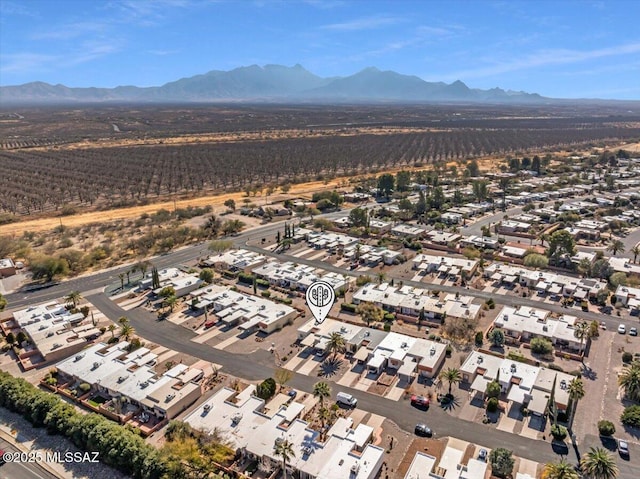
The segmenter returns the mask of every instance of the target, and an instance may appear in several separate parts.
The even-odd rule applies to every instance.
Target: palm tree
[[[135,332],[134,328],[131,325],[127,324],[123,324],[120,329],[120,337],[124,338],[126,340],[132,339],[131,338]]]
[[[71,303],[75,309],[82,298],[81,292],[77,291],[71,291],[68,295],[64,297],[64,299],[67,303]]]
[[[123,273],[119,273],[118,276],[121,282],[121,288],[119,289],[123,290],[124,288],[124,282],[125,274]]]
[[[287,463],[290,458],[295,457],[295,453],[293,449],[293,443],[286,439],[278,438],[274,444],[274,454],[282,458],[283,466],[283,478],[286,479],[287,475],[287,468],[286,470]]]
[[[618,382],[619,386],[623,387],[625,391],[625,396],[629,399],[635,401],[640,401],[640,362],[634,361],[631,365],[623,369],[618,378]]]
[[[574,325],[574,337],[580,340],[580,350],[581,352],[584,340],[589,337],[590,329],[588,323],[585,321],[580,321]]]
[[[636,263],[637,261],[637,259],[640,254],[640,243],[636,245],[631,249],[631,253],[635,256],[633,256],[633,262]]]
[[[177,302],[177,298],[175,295],[171,295],[164,299],[164,304],[168,306],[172,313]]]
[[[624,243],[620,240],[612,240],[608,246],[607,247],[607,251],[611,252],[613,256],[616,256],[618,252],[619,253],[624,253],[625,251]]]
[[[386,277],[385,273],[381,272],[380,271],[377,275],[378,284],[380,284],[385,281]]]
[[[569,424],[571,428],[578,402],[585,396],[584,384],[581,379],[576,377],[570,382],[568,387],[569,397],[572,403],[569,419]]]
[[[580,462],[581,470],[586,477],[596,479],[614,479],[618,477],[619,470],[614,459],[606,449],[599,447],[592,447],[589,452],[584,455]]]
[[[110,324],[107,329],[111,332],[112,338],[114,337],[114,332],[116,328],[117,327],[113,324]]]
[[[129,324],[129,319],[124,316],[121,317],[117,319],[118,323],[121,325]]]
[[[314,397],[318,397],[320,401],[321,408],[324,407],[324,399],[331,396],[331,388],[327,382],[319,382],[315,384],[314,383],[313,392]]]
[[[337,332],[333,332],[330,336],[327,345],[328,350],[332,352],[333,354],[332,360],[335,361],[337,354],[344,351],[346,346],[345,340],[341,333]]]
[[[461,382],[462,379],[461,374],[459,369],[455,368],[449,368],[446,370],[441,372],[438,379],[447,381],[449,383],[449,387],[448,394],[451,395],[452,393],[452,388],[453,384],[457,384]]]
[[[544,479],[579,479],[580,477],[578,473],[571,464],[567,462],[564,459],[559,462],[555,463],[547,463],[544,467],[541,478]]]
[[[325,407],[321,407],[318,411],[318,418],[320,419],[322,428],[321,435],[321,437],[324,437],[325,431],[325,427],[326,423],[331,417],[331,410]]]

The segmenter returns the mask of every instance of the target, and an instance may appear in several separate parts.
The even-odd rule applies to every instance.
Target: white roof
[[[416,479],[427,478],[433,469],[437,461],[435,457],[422,452],[416,452],[410,466],[403,479]]]

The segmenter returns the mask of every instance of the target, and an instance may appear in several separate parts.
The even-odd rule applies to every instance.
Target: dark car
[[[636,336],[638,335],[637,328],[635,327],[631,327],[629,331],[629,335],[632,336]]]
[[[426,425],[421,423],[417,424],[416,425],[414,431],[416,435],[424,437],[431,437],[433,434],[432,430]]]
[[[624,457],[628,457],[629,455],[628,443],[624,440],[619,440],[618,443],[618,451],[620,455]]]
[[[414,406],[421,407],[425,407],[425,408],[429,407],[430,401],[428,397],[420,395],[412,395],[411,398],[411,405]]]

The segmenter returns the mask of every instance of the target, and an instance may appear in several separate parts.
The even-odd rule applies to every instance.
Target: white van
[[[339,392],[336,397],[336,401],[338,404],[342,404],[349,407],[356,407],[357,405],[357,399],[351,395],[347,393],[341,392]]]

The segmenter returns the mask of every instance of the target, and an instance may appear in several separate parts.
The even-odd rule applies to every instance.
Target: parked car
[[[210,320],[206,322],[204,326],[206,330],[212,327],[216,324],[216,321],[214,320]]]
[[[629,456],[629,452],[628,445],[627,441],[623,440],[619,440],[618,443],[618,450],[620,455],[625,457]]]
[[[425,408],[429,407],[430,401],[428,397],[420,395],[412,395],[411,398],[411,405],[414,406],[421,407],[425,407]]]
[[[486,462],[487,460],[488,454],[487,450],[483,448],[484,449],[480,449],[478,456],[478,460]]]
[[[618,326],[618,333],[621,334],[626,334],[626,326],[622,324]]]
[[[635,327],[631,327],[629,331],[629,335],[632,336],[636,336],[638,335],[637,328]]]
[[[433,431],[425,424],[421,423],[415,425],[414,433],[419,436],[426,437],[430,437],[433,435]]]
[[[608,329],[607,328],[606,323],[603,321],[601,321],[600,324],[600,328],[604,330]]]

